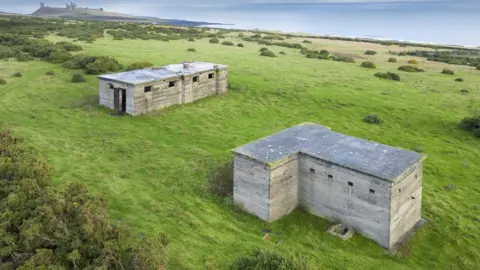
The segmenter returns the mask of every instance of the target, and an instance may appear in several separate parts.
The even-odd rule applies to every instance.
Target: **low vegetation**
[[[185,51],[192,52],[196,52],[196,49],[194,48],[189,48]]]
[[[262,51],[260,55],[262,56],[271,57],[276,57],[275,53],[271,51],[267,50],[263,50],[265,51]]]
[[[309,44],[311,44],[313,42],[309,40],[303,40],[302,43]]]
[[[245,47],[244,44],[240,43],[239,43],[238,42],[237,47],[243,47],[241,48]]]
[[[50,76],[54,76],[57,74],[53,71],[50,71],[46,73],[46,75]]]
[[[222,45],[227,46],[234,46],[234,43],[230,41],[224,41],[223,40]]]
[[[128,71],[134,70],[143,69],[151,67],[155,66],[154,65],[153,63],[145,61],[141,61],[143,62],[135,62],[129,65],[126,69]]]
[[[356,62],[354,58],[353,57],[343,56],[335,56],[330,58],[333,59],[331,60],[337,61],[349,63],[354,63]]]
[[[211,193],[223,197],[233,197],[233,161],[230,161],[222,164],[215,164],[211,167],[207,177],[207,190]]]
[[[72,77],[71,82],[75,83],[79,83],[86,82],[86,79],[80,74],[74,74]]]
[[[231,268],[233,270],[278,270],[282,269],[287,270],[306,270],[310,269],[305,261],[301,258],[296,258],[292,256],[288,257],[285,257],[278,253],[265,250],[257,250],[252,253],[245,256],[238,257]]]
[[[259,51],[261,52],[268,51],[268,48],[264,47],[262,47]]]
[[[8,83],[7,82],[5,79],[1,78],[0,79],[0,85],[4,85]]]
[[[443,69],[441,73],[444,74],[451,75],[455,75],[454,71],[453,71],[449,69]]]
[[[456,78],[455,81],[458,82],[464,82],[464,79],[462,78]]]
[[[376,69],[376,65],[373,62],[367,61],[363,62],[362,61],[361,67],[373,69]]]
[[[410,64],[418,64],[418,61],[414,59],[409,60],[407,63]]]
[[[23,75],[19,72],[17,72],[13,74],[13,77],[22,77]]]
[[[218,44],[220,42],[218,38],[213,38],[208,41],[213,44]]]
[[[400,66],[398,69],[398,70],[408,72],[424,72],[424,70],[413,66],[405,65],[404,66]]]
[[[100,57],[93,56],[77,55],[68,61],[63,63],[63,67],[70,69],[82,69],[88,74],[99,74],[109,72],[118,71],[122,69],[123,67],[117,60],[111,57],[105,56],[98,56]]]
[[[367,50],[367,52],[366,50],[364,54],[367,55],[375,55],[378,53],[375,51],[371,50]]]
[[[284,55],[286,55],[286,52],[282,51],[280,51],[279,54]]]
[[[474,115],[476,116],[468,117],[464,118],[460,123],[460,127],[464,129],[465,130],[472,132],[473,136],[476,137],[480,138],[480,115]]]
[[[397,62],[397,58],[393,57],[390,57],[388,60],[388,62],[392,63],[396,63]]]
[[[380,78],[383,79],[389,80],[400,81],[400,76],[398,74],[390,72],[386,72],[386,73],[383,72],[379,72],[374,74],[375,76]]]
[[[380,118],[380,117],[375,114],[369,114],[364,117],[363,121],[370,124],[381,124],[383,122]]]

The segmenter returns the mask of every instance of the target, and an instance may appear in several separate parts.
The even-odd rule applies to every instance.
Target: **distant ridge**
[[[69,4],[67,3],[65,7],[52,7],[48,6],[43,2],[41,2],[39,9],[32,13],[31,16],[48,17],[61,18],[65,19],[84,20],[107,21],[124,21],[144,23],[149,23],[164,24],[180,26],[192,26],[215,25],[221,25],[223,24],[217,23],[194,21],[171,19],[164,19],[153,17],[128,15],[120,13],[105,11],[103,8],[93,9],[86,7],[78,7],[73,1]]]

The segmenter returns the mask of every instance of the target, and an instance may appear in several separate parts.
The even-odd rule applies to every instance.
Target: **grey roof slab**
[[[415,152],[396,148],[378,143],[346,135],[332,131],[328,128],[317,124],[305,123],[284,130],[280,132],[266,137],[242,146],[233,149],[233,152],[255,159],[266,164],[270,164],[297,153],[303,153],[326,161],[389,181],[393,181],[410,167],[424,158],[424,156]]]
[[[217,68],[222,69],[226,69],[227,65],[223,65],[206,62],[194,62],[189,64],[189,68],[184,68],[183,64],[173,64],[165,66],[148,68],[117,73],[107,74],[98,76],[98,78],[107,80],[111,80],[135,85],[140,84],[156,81],[162,80],[183,75],[189,75],[207,71],[213,70]]]

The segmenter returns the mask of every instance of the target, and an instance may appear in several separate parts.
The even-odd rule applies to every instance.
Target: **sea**
[[[455,45],[474,47],[480,46],[480,0],[400,0],[396,1],[388,0],[358,0],[347,3],[338,3],[338,1],[315,1],[323,3],[316,3],[300,1],[273,1],[265,0],[256,2],[227,0],[221,1],[160,1],[104,1],[100,0],[92,1],[75,1],[79,6],[102,7],[106,10],[145,16],[152,16],[169,19],[179,19],[212,22],[227,24],[216,27],[238,29],[256,29],[288,32],[350,37],[357,37]]]

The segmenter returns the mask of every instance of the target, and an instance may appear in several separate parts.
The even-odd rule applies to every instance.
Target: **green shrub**
[[[74,44],[64,41],[63,41],[55,44],[55,46],[59,48],[59,49],[63,49],[69,52],[72,51],[81,51],[82,49],[82,47],[78,45]]]
[[[476,70],[480,70],[480,65],[476,67]]]
[[[284,55],[285,55],[287,54],[283,51],[282,51],[280,52],[279,53],[279,54]]]
[[[460,123],[460,127],[468,131],[473,131],[480,128],[480,115],[474,115],[476,116],[468,117],[464,118]]]
[[[55,50],[51,52],[48,56],[43,59],[44,60],[54,63],[63,63],[72,59],[73,56],[67,51],[63,49],[55,49]]]
[[[230,46],[234,46],[234,43],[230,41],[225,41],[221,43],[223,44],[221,45]]]
[[[95,39],[93,38],[88,38],[87,40],[86,38],[86,43],[87,43],[91,44],[95,42]]]
[[[4,85],[8,83],[7,82],[5,79],[1,78],[0,79],[0,85]]]
[[[309,40],[303,40],[302,43],[309,44],[313,42]]]
[[[5,46],[0,45],[0,59],[4,59],[11,58],[15,56],[15,52],[10,48]]]
[[[260,55],[262,56],[271,57],[276,57],[276,56],[272,51],[266,50],[267,51],[262,51]]]
[[[377,115],[373,114],[369,114],[365,116],[363,120],[364,122],[372,124],[379,124],[383,122]]]
[[[411,64],[418,64],[417,60],[413,59],[410,60],[406,63]]]
[[[456,78],[455,81],[458,82],[464,82],[464,79],[462,78]]]
[[[219,39],[217,38],[213,38],[208,41],[213,44],[218,44],[219,43]]]
[[[75,83],[79,83],[84,82],[87,80],[80,74],[74,74],[72,77],[71,82]]]
[[[241,43],[240,43],[236,46],[238,47],[242,47],[243,49],[244,45]]]
[[[120,70],[123,68],[121,64],[115,59],[107,56],[100,56],[95,59],[95,61],[90,63],[86,66],[85,71],[88,74],[99,74],[107,72],[116,71]]]
[[[424,70],[413,66],[405,65],[404,66],[400,66],[398,69],[398,70],[408,72],[424,72]]]
[[[337,61],[349,63],[355,63],[355,59],[351,57],[343,56],[335,56],[337,57],[333,57],[332,60]]]
[[[125,69],[128,71],[134,70],[143,69],[147,68],[152,67],[155,65],[149,62],[135,62],[131,64]]]
[[[366,52],[365,50],[365,55],[375,55],[378,53],[375,51],[371,50],[367,50]]]
[[[373,62],[367,61],[363,62],[362,61],[361,67],[373,69],[376,69],[376,65]]]
[[[56,75],[54,71],[50,71],[46,73],[46,75],[51,76],[55,76]]]
[[[21,62],[30,61],[28,60],[33,60],[33,56],[32,58],[29,53],[24,52],[20,52],[15,56],[17,60],[17,61]]]
[[[189,38],[188,41],[193,42],[196,40],[193,38]]]
[[[260,38],[263,36],[259,33],[257,33],[253,35],[252,34],[251,38]]]
[[[260,52],[267,51],[268,51],[268,48],[264,47],[263,47],[259,50]]]
[[[87,66],[89,64],[96,61],[97,57],[91,56],[80,55],[76,55],[70,60],[62,64],[62,67],[70,69],[85,69]]]
[[[330,53],[329,52],[328,50],[323,49],[318,53],[323,56],[328,57]]]
[[[245,34],[244,33],[240,33],[239,32],[238,37],[241,38],[245,37]]]
[[[388,59],[388,62],[394,63],[397,62],[397,59],[393,57],[392,57]]]
[[[233,196],[233,161],[232,161],[218,165],[216,164],[212,166],[207,176],[207,190],[213,194],[223,197],[229,197]]]
[[[462,89],[460,92],[463,94],[467,94],[470,92],[466,89]]]
[[[480,138],[480,128],[476,128],[478,129],[473,130],[472,134],[473,134],[474,137]]]
[[[251,254],[243,256],[236,259],[231,268],[231,269],[236,270],[305,270],[309,269],[308,265],[303,258],[285,257],[278,253],[265,250],[256,250]]]
[[[447,69],[443,69],[442,72],[442,74],[453,75],[455,74],[454,71]]]
[[[196,49],[194,48],[189,48],[185,51],[194,52],[196,52]]]
[[[400,76],[398,74],[389,72],[383,73],[379,72],[374,74],[375,76],[380,78],[389,80],[400,81]]]
[[[13,74],[13,77],[22,77],[23,75],[19,72],[17,72]]]

